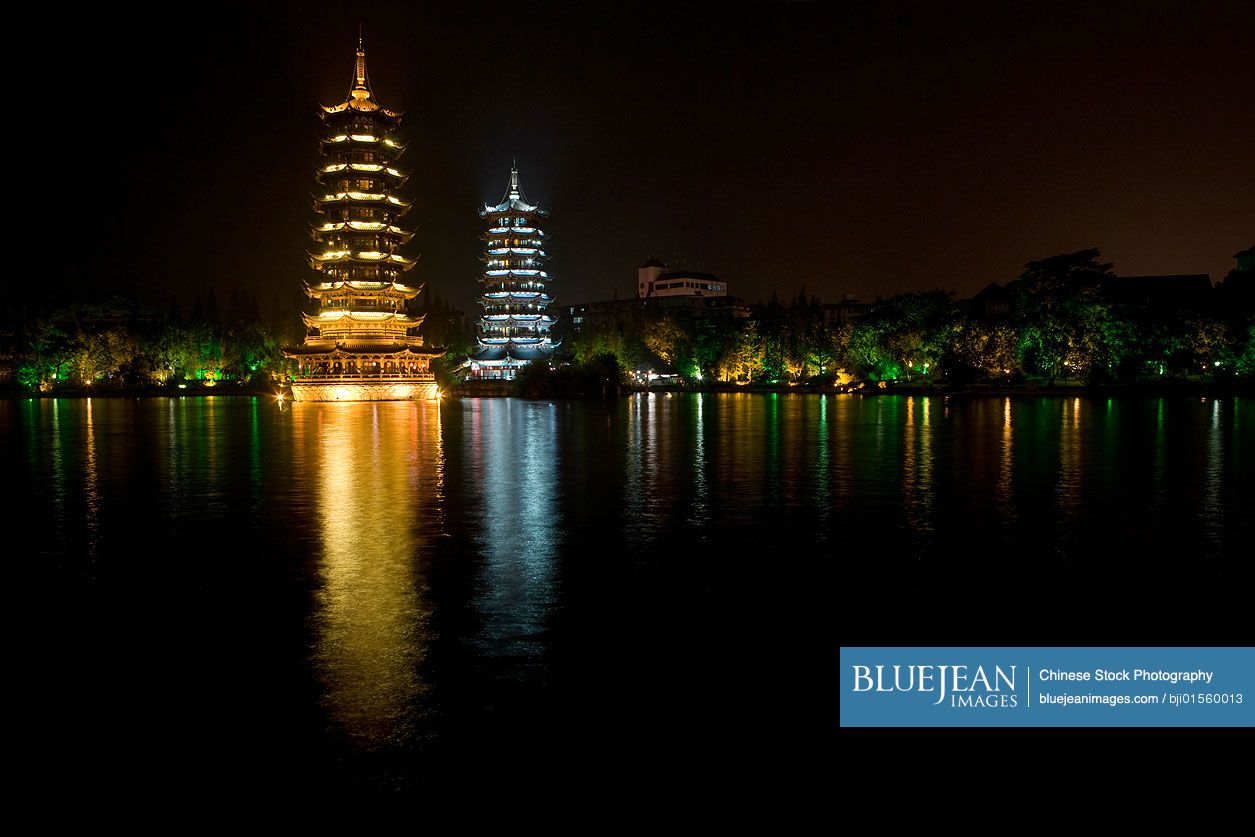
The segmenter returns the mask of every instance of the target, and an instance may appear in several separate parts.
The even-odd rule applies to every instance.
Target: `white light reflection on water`
[[[482,624],[474,643],[488,655],[525,668],[540,665],[548,619],[554,603],[553,560],[561,535],[561,516],[555,493],[561,488],[554,476],[562,466],[556,428],[558,417],[556,405],[509,399],[481,399],[468,407],[471,443],[467,455],[471,470],[470,479],[482,492],[482,502],[471,520],[472,532],[482,551],[483,562],[473,603]]]
[[[693,525],[700,526],[708,520],[709,514],[706,469],[706,448],[704,414],[704,394],[700,392],[692,395],[695,415],[693,457],[693,489],[694,497],[689,522]]]
[[[1223,533],[1224,507],[1222,496],[1222,486],[1225,456],[1225,448],[1222,423],[1221,399],[1212,398],[1208,415],[1208,426],[1206,438],[1206,471],[1203,482],[1203,498],[1200,513],[1203,529],[1210,543],[1217,548],[1221,546]]]

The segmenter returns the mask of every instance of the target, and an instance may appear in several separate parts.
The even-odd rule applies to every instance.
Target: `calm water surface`
[[[123,752],[156,776],[410,787],[459,769],[526,770],[541,754],[584,764],[655,750],[674,764],[735,760],[750,752],[826,747],[837,719],[835,654],[839,644],[1234,644],[1249,636],[1249,549],[1255,529],[1255,402],[1239,399],[1013,399],[693,394],[636,396],[611,404],[506,400],[288,406],[251,398],[0,400],[5,472],[20,495],[8,504],[11,531],[35,532],[19,559],[40,577],[32,593],[42,616],[30,629],[43,664],[34,689],[46,751],[79,779],[103,782]]]

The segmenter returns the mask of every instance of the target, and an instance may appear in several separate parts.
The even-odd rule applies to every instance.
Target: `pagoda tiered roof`
[[[377,323],[393,321],[411,328],[419,326],[425,320],[425,314],[414,318],[402,312],[392,311],[365,311],[349,309],[325,309],[314,315],[302,314],[305,324],[310,327],[321,327],[338,323],[348,320],[355,322],[370,323]]]
[[[517,322],[543,324],[552,324],[554,321],[549,315],[538,312],[534,313],[520,313],[486,314],[481,317],[481,320],[486,323],[494,323],[503,324],[507,322]]]
[[[552,304],[553,298],[543,291],[509,290],[507,291],[492,291],[484,293],[479,300],[481,304],[501,304],[513,300],[534,301],[542,305]]]
[[[331,251],[321,254],[308,253],[311,266],[317,269],[321,269],[329,265],[352,264],[375,265],[386,265],[399,268],[405,272],[413,269],[418,261],[393,253],[386,253],[379,251]]]
[[[491,257],[509,255],[523,255],[541,259],[548,258],[546,253],[538,248],[524,247],[507,247],[503,248],[489,248],[481,258],[485,260],[491,260]]]
[[[357,293],[370,294],[377,294],[381,296],[399,295],[407,299],[412,299],[418,296],[425,286],[425,282],[416,287],[403,285],[399,283],[383,280],[378,281],[370,280],[350,280],[325,282],[312,285],[306,282],[304,286],[306,294],[312,298],[319,298],[347,288]]]
[[[559,343],[550,343],[544,346],[498,345],[486,345],[481,347],[475,356],[475,361],[484,365],[502,365],[509,362],[524,363],[551,360]]]
[[[538,228],[534,227],[494,227],[479,236],[481,239],[486,241],[504,236],[515,235],[547,237],[546,233]]]
[[[395,150],[398,158],[407,145],[387,136],[372,134],[349,134],[345,133],[321,138],[320,143],[327,145],[337,145],[343,143],[356,143],[361,144],[373,150],[377,150],[380,145]]]
[[[504,282],[513,281],[515,277],[519,279],[534,282],[547,282],[549,278],[547,272],[539,269],[523,268],[485,270],[478,282],[497,284]]]
[[[411,202],[386,192],[372,192],[348,191],[346,192],[331,193],[320,196],[314,196],[316,204],[329,205],[347,201],[359,203],[385,203],[395,207],[408,209],[412,206]]]
[[[355,175],[384,175],[393,179],[395,188],[401,186],[409,179],[410,174],[383,164],[371,164],[339,163],[321,167],[316,174],[317,181],[321,183],[333,182],[337,179],[341,179]]]
[[[487,346],[502,346],[535,347],[549,344],[549,337],[538,333],[534,336],[493,336],[489,335],[478,337],[479,342]]]
[[[322,236],[334,233],[376,233],[397,236],[402,244],[407,243],[415,233],[400,227],[382,222],[352,221],[332,221],[310,226],[311,237],[320,241]]]

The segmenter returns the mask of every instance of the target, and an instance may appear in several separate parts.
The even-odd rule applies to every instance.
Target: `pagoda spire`
[[[370,98],[371,94],[366,66],[364,44],[359,24],[359,40],[356,53],[354,84],[350,92],[350,96],[355,99]]]
[[[519,183],[517,164],[516,157],[512,162],[510,181],[508,196],[509,199],[521,199],[521,193]]]

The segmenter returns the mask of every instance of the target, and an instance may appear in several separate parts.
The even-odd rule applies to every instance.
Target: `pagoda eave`
[[[331,222],[318,225],[308,224],[311,237],[320,240],[322,235],[341,234],[370,234],[386,236],[394,236],[407,242],[414,236],[416,232],[380,222],[342,221],[338,223]],[[364,227],[363,224],[372,224]]]
[[[395,111],[381,106],[368,99],[361,100],[350,99],[337,105],[330,106],[320,105],[322,119],[331,121],[327,118],[354,113],[369,113],[373,115],[383,115],[399,122],[404,116],[404,111]]]
[[[316,356],[340,356],[344,357],[365,355],[394,356],[412,356],[416,358],[431,358],[443,356],[448,350],[443,347],[416,346],[403,343],[377,344],[362,342],[329,342],[329,346],[312,343],[283,348],[284,356],[292,359]]]
[[[326,259],[313,254],[307,254],[307,258],[311,267],[318,270],[322,270],[329,267],[339,267],[351,265],[368,266],[384,266],[406,272],[413,269],[417,264],[417,260],[371,259],[365,259],[349,256]]]

